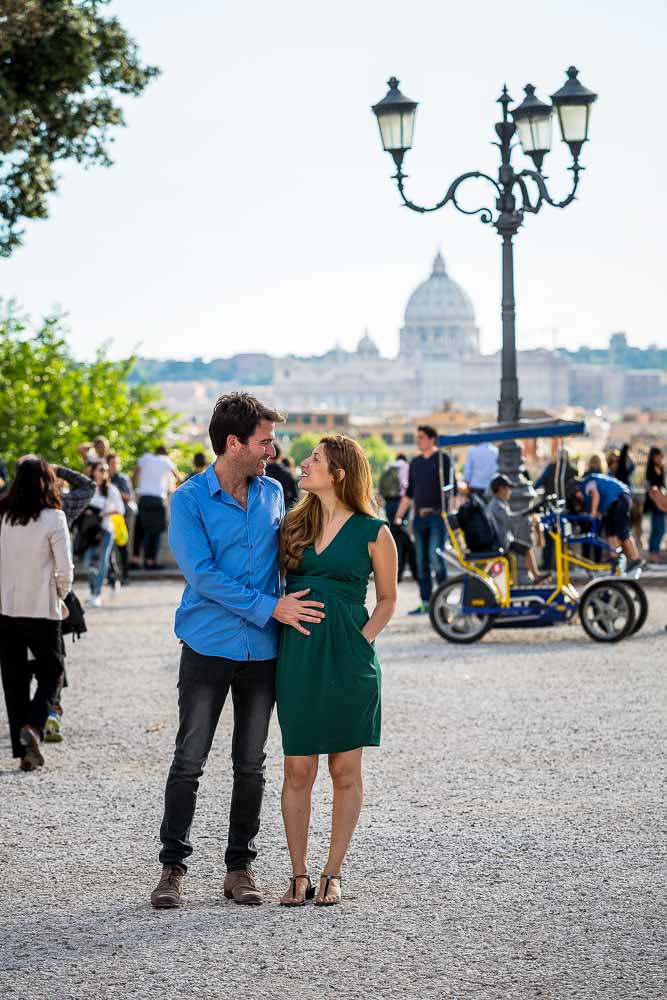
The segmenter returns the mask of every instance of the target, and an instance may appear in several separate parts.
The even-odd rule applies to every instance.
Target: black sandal
[[[286,902],[280,901],[280,906],[293,907],[305,906],[306,900],[313,899],[315,895],[315,888],[312,884],[311,880],[307,873],[306,874],[298,875],[290,877],[290,883],[292,891],[292,898],[296,902]],[[305,891],[304,899],[301,901],[296,901],[296,883],[299,878],[308,878],[308,885]]]
[[[325,886],[321,901],[319,902],[315,900],[314,906],[329,906],[338,905],[341,901],[341,897],[329,902],[324,901],[328,893],[330,883],[334,880],[337,880],[342,889],[342,875],[333,875],[323,874],[320,878],[325,880]]]

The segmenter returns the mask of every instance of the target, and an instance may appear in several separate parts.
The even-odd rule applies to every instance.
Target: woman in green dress
[[[307,494],[286,516],[281,533],[281,552],[288,594],[309,589],[313,599],[324,602],[325,619],[315,626],[283,629],[277,667],[277,706],[285,756],[282,808],[293,874],[281,905],[300,906],[315,895],[315,905],[334,905],[341,900],[341,867],[360,814],[363,796],[362,765],[363,747],[380,745],[381,711],[381,672],[373,641],[393,616],[396,604],[397,559],[395,544],[386,523],[374,516],[376,510],[370,465],[362,448],[354,440],[339,435],[324,437],[302,466],[303,474],[298,484]],[[312,788],[318,771],[319,754],[327,754],[333,789],[333,810],[330,847],[317,894],[308,876],[307,857]],[[373,571],[377,602],[370,618],[365,606],[368,578]]]

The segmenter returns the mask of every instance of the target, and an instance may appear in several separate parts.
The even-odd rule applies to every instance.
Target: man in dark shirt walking
[[[454,495],[458,492],[455,476],[449,456],[436,448],[437,431],[429,425],[420,425],[417,431],[416,442],[420,455],[411,461],[406,495],[402,498],[395,516],[395,524],[400,524],[411,503],[414,507],[414,518],[413,525],[420,593],[420,605],[409,614],[416,615],[427,613],[432,589],[432,575],[434,572],[438,585],[446,580],[446,567],[444,561],[437,553],[437,549],[444,546],[444,524],[442,516],[444,500],[443,488],[450,484],[454,486]]]

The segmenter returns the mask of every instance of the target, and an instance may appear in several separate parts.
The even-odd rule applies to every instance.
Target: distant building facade
[[[417,415],[437,410],[447,398],[464,407],[481,411],[494,410],[499,389],[500,371],[500,354],[480,355],[479,332],[470,298],[460,285],[449,276],[442,256],[438,251],[429,278],[418,286],[409,298],[400,332],[398,358],[382,358],[376,345],[366,331],[355,351],[349,352],[337,347],[321,356],[306,358],[289,356],[275,360],[272,385],[275,404],[286,409],[336,409],[362,415],[401,413]],[[519,353],[520,384],[524,405],[530,407],[562,408],[568,404],[568,362],[546,350]]]
[[[176,379],[182,366],[191,365],[196,378],[189,382],[167,381],[149,378],[160,362],[143,359],[143,375],[163,386],[166,401],[197,425],[219,394],[246,387],[286,413],[334,412],[364,417],[416,416],[439,411],[446,400],[465,410],[487,413],[495,411],[500,386],[501,352],[482,356],[472,301],[465,290],[449,276],[442,254],[437,252],[430,276],[416,288],[407,301],[396,358],[384,358],[366,330],[354,352],[337,346],[320,356],[300,357],[292,355],[275,358],[265,354],[240,354],[206,363],[200,358],[190,362],[162,362],[168,366],[175,365]],[[540,349],[517,352],[519,388],[524,410],[537,408],[558,412],[571,405],[617,412],[635,406],[658,409],[667,408],[667,373],[664,367],[633,367],[640,364],[660,365],[665,352],[655,346],[646,352],[628,346],[626,334],[614,333],[607,351],[582,348],[575,352]]]

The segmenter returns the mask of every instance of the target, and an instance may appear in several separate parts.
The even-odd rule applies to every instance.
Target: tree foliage
[[[141,66],[136,45],[116,18],[103,16],[101,9],[109,0],[2,0],[0,7],[0,255],[8,256],[21,241],[20,220],[47,217],[47,195],[58,187],[53,165],[70,158],[84,165],[111,165],[108,149],[113,127],[125,125],[118,97],[139,96],[158,71],[154,66]]]
[[[321,437],[311,432],[304,432],[295,438],[290,447],[290,455],[298,466],[308,457],[317,446]]]
[[[62,318],[48,317],[36,331],[31,330],[12,306],[5,308],[0,317],[0,452],[8,465],[27,452],[35,452],[50,461],[80,466],[77,445],[104,434],[113,448],[128,464],[143,452],[163,442],[166,434],[175,429],[175,417],[158,405],[159,391],[143,384],[128,384],[127,379],[134,363],[134,358],[117,361],[108,360],[106,347],[99,348],[94,361],[87,363],[77,362],[69,353]]]
[[[370,462],[374,482],[377,483],[384,467],[386,463],[394,457],[393,453],[382,438],[378,435],[370,435],[361,438],[359,442],[363,448]]]

